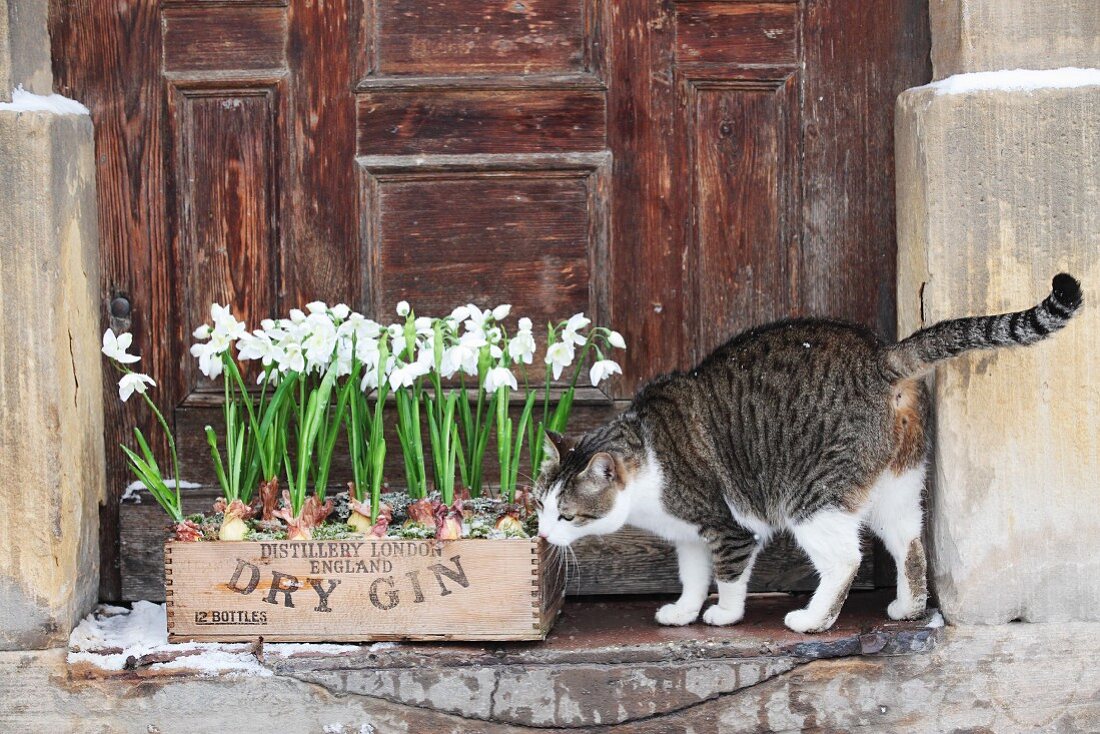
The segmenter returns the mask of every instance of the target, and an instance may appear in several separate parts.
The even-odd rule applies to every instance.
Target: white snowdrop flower
[[[307,361],[311,368],[324,369],[330,362],[337,344],[337,335],[335,326],[327,314],[323,312],[318,312],[310,315],[307,319],[310,329],[310,333],[302,342],[302,347]]]
[[[260,323],[261,329],[266,332],[271,331],[276,329],[276,322],[269,318],[264,318]]]
[[[306,314],[299,309],[291,309],[289,312],[289,319],[290,323],[295,324],[300,324],[304,322],[306,318]]]
[[[582,345],[586,342],[586,338],[578,333],[582,329],[588,326],[592,322],[582,313],[578,313],[573,316],[567,321],[562,334],[562,340],[568,343],[578,345]]]
[[[209,341],[195,344],[191,346],[190,353],[198,359],[200,371],[210,379],[215,379],[222,374],[224,367],[221,357],[232,345],[234,338],[229,335],[231,333],[216,326],[211,332]]]
[[[499,388],[503,386],[508,386],[514,390],[518,389],[518,384],[515,375],[508,369],[502,366],[498,366],[489,370],[486,375],[485,384],[485,390],[489,393],[494,393]]]
[[[266,378],[271,386],[277,386],[279,382],[280,373],[277,369],[269,372],[262,372],[257,375],[256,384],[258,385],[262,385]]]
[[[306,304],[306,310],[310,315],[326,313],[328,309],[327,304],[321,301],[316,301]]]
[[[246,327],[244,323],[237,320],[228,307],[213,303],[210,308],[210,312],[213,325],[211,336],[215,336],[222,333],[229,341],[234,341],[246,332]]]
[[[549,346],[545,358],[545,363],[551,365],[554,379],[560,379],[563,369],[571,365],[573,361],[575,353],[574,347],[570,342],[557,342]]]
[[[458,343],[445,350],[441,362],[441,374],[445,377],[450,377],[460,370],[470,376],[476,377],[478,373],[478,361],[480,349],[487,344],[482,334],[475,332],[466,332],[459,339]]]
[[[250,334],[245,334],[238,341],[237,346],[240,359],[247,361],[260,360],[265,367],[269,366],[278,360],[279,348],[272,340],[269,334],[264,331],[257,330]]]
[[[351,312],[350,307],[343,303],[332,306],[331,312],[334,317],[342,321],[348,318]]]
[[[626,349],[626,345],[625,340],[619,332],[612,330],[608,337],[608,342],[612,347],[620,349]]]
[[[429,317],[417,317],[414,322],[414,328],[417,334],[421,336],[433,336],[433,319]]]
[[[611,360],[598,360],[592,366],[590,370],[590,380],[592,385],[596,386],[602,381],[615,374],[621,374],[621,368],[617,363]]]
[[[195,329],[193,332],[193,338],[200,340],[205,340],[210,338],[211,334],[211,326],[204,324]]]
[[[483,311],[474,304],[467,304],[467,319],[464,324],[466,330],[472,332],[485,333],[492,318],[492,312],[488,310]]]
[[[124,402],[128,400],[134,393],[143,394],[146,392],[148,386],[156,386],[154,380],[146,374],[131,372],[123,375],[119,381],[119,393],[120,399]]]
[[[404,318],[410,313],[411,309],[410,304],[406,301],[403,300],[397,303],[396,310],[397,315]]]
[[[494,320],[499,321],[503,320],[510,314],[511,308],[511,304],[503,304],[494,308],[491,313]]]
[[[280,371],[286,372],[290,371],[300,373],[305,372],[305,358],[302,349],[302,345],[294,341],[284,344],[279,364]]]
[[[488,342],[492,344],[496,344],[500,342],[503,336],[502,330],[496,326],[491,326],[485,331],[485,335]]]
[[[528,364],[532,364],[536,344],[531,330],[532,326],[530,319],[524,318],[519,320],[519,330],[511,339],[508,344],[508,354],[514,362]]]
[[[422,363],[415,361],[409,364],[397,365],[389,374],[389,382],[392,389],[399,389],[405,387],[411,387],[419,377],[427,374],[428,370]]]
[[[116,362],[123,364],[131,364],[140,361],[140,356],[129,354],[128,350],[132,343],[132,334],[127,331],[117,336],[109,329],[104,332],[102,340],[102,353],[109,358]]]
[[[460,323],[469,317],[469,306],[459,306],[454,309],[448,318],[459,324]]]
[[[353,366],[353,360],[355,349],[352,340],[348,338],[338,338],[336,342],[335,359],[335,367],[337,376],[340,377],[351,374]]]
[[[377,338],[361,338],[357,337],[355,340],[355,357],[362,363],[368,366],[377,365],[380,354],[380,348]]]

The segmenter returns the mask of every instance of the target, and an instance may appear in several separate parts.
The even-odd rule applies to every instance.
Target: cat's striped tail
[[[918,376],[933,368],[936,363],[972,350],[1034,344],[1066,326],[1082,304],[1081,284],[1070,275],[1062,273],[1053,277],[1051,294],[1035,307],[1022,311],[990,316],[962,318],[940,322],[886,348],[885,353],[886,369],[898,380]]]

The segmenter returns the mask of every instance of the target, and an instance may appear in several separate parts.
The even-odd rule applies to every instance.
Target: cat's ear
[[[615,481],[618,471],[614,457],[610,454],[606,452],[600,452],[593,455],[588,465],[585,470],[586,475],[595,480],[605,484],[609,484]]]
[[[568,440],[561,434],[553,431],[546,431],[544,441],[544,457],[542,465],[539,470],[543,472],[560,464],[562,455],[566,453],[570,448]]]

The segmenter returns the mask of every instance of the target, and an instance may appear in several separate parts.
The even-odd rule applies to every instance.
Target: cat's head
[[[617,531],[625,524],[629,510],[629,498],[625,492],[634,469],[630,460],[614,447],[602,442],[583,440],[577,442],[548,431],[545,446],[545,456],[535,488],[539,525],[539,535],[554,545],[565,546],[584,536],[605,534]]]

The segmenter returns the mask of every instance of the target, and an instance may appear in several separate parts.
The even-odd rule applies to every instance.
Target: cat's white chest
[[[674,543],[701,539],[697,527],[667,512],[661,500],[663,479],[658,463],[651,455],[645,466],[624,491],[630,494],[630,510],[626,519],[627,524],[645,530]]]

